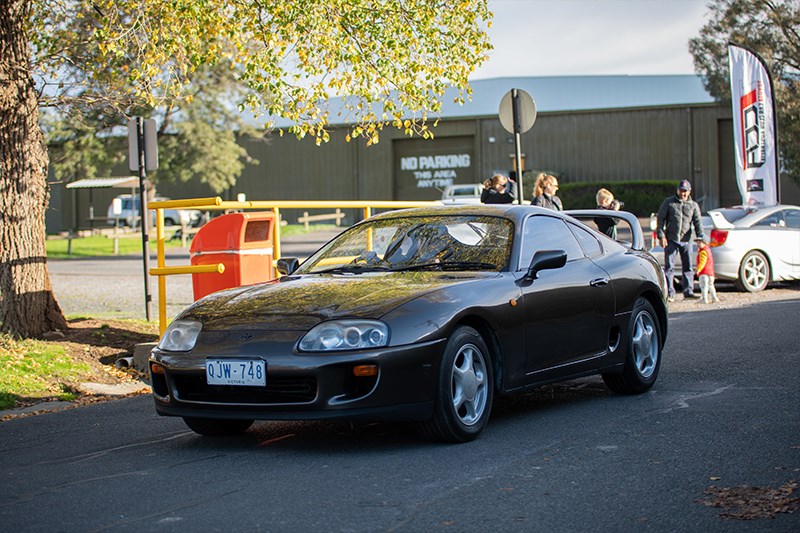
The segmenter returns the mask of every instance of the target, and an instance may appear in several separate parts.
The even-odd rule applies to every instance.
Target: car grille
[[[229,404],[237,403],[256,404],[305,403],[313,401],[317,394],[317,380],[312,377],[290,378],[272,377],[268,378],[267,387],[253,387],[218,385],[207,385],[204,375],[195,376],[175,375],[173,381],[175,389],[175,397],[181,401],[187,401]]]

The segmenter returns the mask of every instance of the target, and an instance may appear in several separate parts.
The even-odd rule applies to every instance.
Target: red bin
[[[275,216],[273,212],[228,213],[213,219],[200,228],[193,239],[190,248],[191,265],[202,265],[223,263],[225,268],[224,273],[208,273],[192,274],[194,300],[219,290],[258,283],[274,279],[273,270],[273,247],[272,238]]]

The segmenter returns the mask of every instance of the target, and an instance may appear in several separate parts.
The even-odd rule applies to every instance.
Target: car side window
[[[602,255],[602,247],[599,241],[588,231],[575,224],[569,224],[569,227],[575,235],[587,257],[592,258]]]
[[[766,216],[753,225],[755,227],[786,227],[782,210]]]
[[[787,210],[783,213],[785,213],[786,227],[793,229],[800,229],[800,210]]]
[[[558,218],[541,215],[529,217],[524,223],[522,239],[522,245],[518,267],[518,270],[527,270],[536,251],[543,250],[565,250],[567,254],[567,261],[585,257],[583,251],[575,237],[569,229],[564,221]]]

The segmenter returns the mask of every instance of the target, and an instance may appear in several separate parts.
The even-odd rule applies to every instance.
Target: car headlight
[[[304,335],[298,346],[300,351],[333,351],[352,350],[381,347],[388,345],[389,335],[389,329],[385,323],[373,320],[349,319],[324,322],[314,327]]]
[[[202,322],[186,320],[176,320],[171,323],[158,343],[158,348],[165,351],[189,351],[193,348],[202,329]]]

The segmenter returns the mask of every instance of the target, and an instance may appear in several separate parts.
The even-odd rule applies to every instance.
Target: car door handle
[[[606,286],[609,282],[610,281],[606,278],[597,278],[590,281],[590,286],[595,287],[601,287]]]

